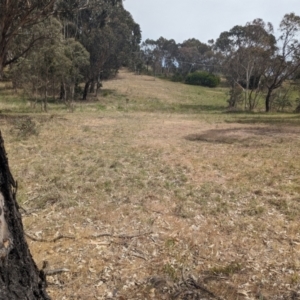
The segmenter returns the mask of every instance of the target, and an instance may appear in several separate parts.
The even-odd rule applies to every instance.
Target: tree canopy
[[[86,1],[78,0],[72,1],[68,0],[22,1],[8,1],[0,0],[0,79],[3,78],[5,68],[10,66],[8,74],[11,74],[15,88],[20,87],[24,88],[34,96],[38,94],[46,100],[48,96],[55,96],[59,89],[61,97],[66,101],[70,98],[74,98],[75,87],[84,81],[86,86],[82,98],[86,98],[88,91],[97,91],[101,85],[101,80],[115,74],[122,65],[132,65],[135,58],[132,53],[138,49],[141,38],[140,27],[123,7],[122,0],[94,0]],[[25,80],[33,76],[37,80]]]

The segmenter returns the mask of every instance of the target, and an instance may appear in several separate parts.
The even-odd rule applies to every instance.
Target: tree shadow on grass
[[[154,112],[156,111],[172,113],[185,114],[204,114],[202,113],[220,114],[222,108],[221,106],[213,105],[205,105],[183,104],[173,104],[163,103],[160,99],[156,98],[151,99],[149,98],[147,103],[135,108],[135,110],[144,111],[149,111]]]
[[[300,128],[288,126],[284,127],[278,126],[255,126],[251,127],[241,127],[220,129],[216,129],[208,130],[198,134],[191,134],[184,137],[187,140],[193,142],[203,142],[221,144],[237,144],[246,147],[272,147],[274,143],[280,143],[294,139],[298,139],[300,132]]]
[[[251,124],[257,124],[278,125],[289,125],[300,126],[300,114],[292,114],[288,115],[286,114],[282,115],[278,114],[274,115],[262,114],[252,114],[254,115],[237,116],[237,117],[230,120],[226,120],[227,123]]]
[[[181,112],[199,113],[208,112],[214,112],[218,113],[222,112],[225,108],[225,106],[215,105],[196,104],[180,104],[179,103],[178,108]]]

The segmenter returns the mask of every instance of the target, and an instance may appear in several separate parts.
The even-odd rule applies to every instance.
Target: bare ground
[[[90,111],[39,116],[36,120],[40,134],[22,139],[12,132],[13,124],[7,120],[2,120],[2,129],[12,171],[19,184],[19,199],[26,211],[23,218],[25,230],[36,239],[28,239],[32,255],[40,268],[45,260],[49,262],[49,269],[65,268],[69,271],[48,276],[48,292],[55,299],[300,299],[300,238],[299,234],[300,198],[300,163],[299,159],[300,127],[291,124],[241,123],[221,114],[211,114],[204,111],[197,114],[137,110],[155,92],[155,98],[169,105],[182,101],[189,105],[187,87],[144,76],[136,76],[123,71],[118,79],[106,83],[105,88],[114,90],[114,94],[98,101],[111,109],[94,113],[92,103]],[[113,110],[118,95],[128,99],[124,104],[125,110]]]

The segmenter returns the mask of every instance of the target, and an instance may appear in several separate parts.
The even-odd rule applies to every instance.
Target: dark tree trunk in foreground
[[[24,232],[21,217],[16,200],[16,183],[11,175],[5,150],[2,136],[0,131],[0,300],[9,300],[22,299],[26,300],[39,299],[50,299],[45,290],[46,280],[43,271],[39,271],[31,255],[26,241],[24,237]]]

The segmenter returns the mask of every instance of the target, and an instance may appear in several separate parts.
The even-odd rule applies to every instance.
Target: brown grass
[[[70,272],[48,277],[49,284],[48,291],[53,299],[203,299],[217,299],[292,299],[300,289],[300,238],[299,234],[300,200],[300,162],[298,158],[300,146],[300,127],[296,124],[270,122],[274,116],[228,115],[216,111],[215,107],[221,107],[226,96],[223,89],[215,90],[190,87],[144,76],[138,76],[122,71],[119,78],[105,83],[106,94],[96,101],[78,105],[75,113],[29,114],[38,132],[23,136],[13,120],[3,117],[0,121],[12,172],[19,183],[18,200],[29,212],[23,219],[26,231],[38,237],[51,239],[59,234],[74,236],[76,240],[64,239],[49,243],[28,240],[32,254],[39,267],[47,260],[52,268],[68,267]],[[192,286],[187,284],[189,277],[200,285]],[[240,121],[248,118],[256,119],[253,123]],[[99,102],[105,109],[99,110]],[[197,114],[192,112],[195,106]]]

